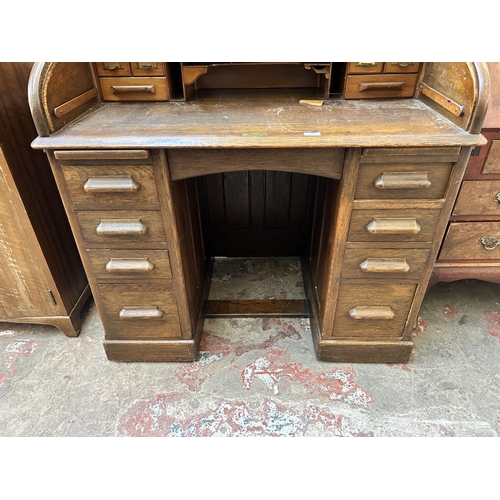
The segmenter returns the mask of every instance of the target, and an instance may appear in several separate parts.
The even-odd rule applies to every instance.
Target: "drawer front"
[[[131,72],[132,76],[138,76],[136,77],[147,76],[166,76],[166,63],[160,62],[134,62],[130,64]]]
[[[384,73],[418,73],[420,67],[420,63],[416,62],[386,62],[384,65]]]
[[[87,253],[93,273],[97,281],[104,280],[117,282],[126,280],[151,279],[170,279],[172,276],[168,252],[164,250],[105,250],[89,249]]]
[[[355,195],[355,199],[440,199],[444,198],[453,164],[454,163],[394,164],[382,164],[362,164],[360,168]]]
[[[379,73],[383,73],[384,63],[382,62],[351,62],[347,64],[347,74],[360,74]]]
[[[482,169],[482,174],[500,174],[500,140],[492,140],[489,150]]]
[[[77,166],[64,165],[61,168],[69,191],[75,207],[91,204],[100,204],[107,206],[127,205],[141,203],[159,203],[154,173],[152,165],[140,165],[134,166],[116,165]]]
[[[428,258],[429,250],[425,249],[386,249],[378,247],[355,248],[347,249],[344,255],[344,260],[342,268],[342,279],[358,278],[371,279],[398,279],[419,281]]]
[[[487,216],[500,217],[500,181],[464,181],[461,187],[458,198],[453,211],[453,216]]]
[[[177,306],[173,287],[170,281],[163,285],[147,284],[142,285],[126,284],[102,284],[98,286],[102,303],[105,311],[100,311],[105,318],[106,330],[106,340],[148,340],[177,339],[181,338]]]
[[[348,241],[355,242],[431,242],[439,215],[441,210],[361,210],[357,209],[352,212],[351,220],[348,237]]]
[[[133,248],[166,248],[166,238],[160,212],[148,211],[116,210],[114,211],[96,211],[76,212],[84,240],[88,248],[125,248],[125,245],[129,245]]]
[[[438,261],[473,260],[500,260],[500,222],[455,222],[450,224],[439,257]]]
[[[394,284],[375,285],[367,283],[341,284],[339,294],[334,325],[334,338],[361,337],[368,339],[379,338],[401,338],[409,311],[416,289],[416,285]]]
[[[382,75],[349,75],[346,80],[346,86],[344,96],[347,99],[374,98],[413,97],[417,76],[416,74],[384,74]]]
[[[95,63],[98,75],[105,77],[126,77],[131,75],[130,63],[126,62],[99,62]]]
[[[163,101],[170,99],[169,89],[168,88],[166,78],[162,77],[131,77],[129,78],[100,78],[100,82],[103,99],[106,101]]]

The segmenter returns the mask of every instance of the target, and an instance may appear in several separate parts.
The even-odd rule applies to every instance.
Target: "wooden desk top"
[[[186,102],[124,103],[101,103],[49,137],[39,137],[32,143],[35,149],[158,148],[264,148],[351,147],[411,147],[434,146],[469,146],[486,144],[485,139],[480,135],[469,134],[417,99],[371,100],[331,100],[318,107],[299,104],[299,100],[306,98],[303,91],[269,92],[260,90],[254,93],[245,90],[229,92],[210,91],[205,96]]]

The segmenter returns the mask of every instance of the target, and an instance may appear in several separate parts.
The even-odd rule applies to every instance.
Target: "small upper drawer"
[[[120,282],[126,280],[145,280],[169,279],[172,277],[168,252],[165,250],[152,250],[148,249],[140,250],[124,250],[116,249],[112,250],[102,249],[88,249],[87,254],[94,277],[100,282]]]
[[[440,199],[444,198],[453,164],[452,163],[396,164],[388,163],[389,164],[361,164],[355,195],[355,199]]]
[[[417,74],[379,74],[375,75],[347,75],[346,84],[344,94],[344,98],[349,99],[374,98],[412,97],[415,90]]]
[[[384,65],[384,73],[418,73],[420,66],[420,62],[386,62]]]
[[[464,181],[461,187],[459,195],[453,211],[453,216],[487,216],[500,217],[500,181]]]
[[[406,321],[416,288],[416,284],[384,284],[376,285],[361,282],[357,284],[341,284],[335,316],[333,338],[363,338],[372,340],[376,338],[398,338],[402,336]]]
[[[131,62],[130,65],[132,76],[166,76],[166,63],[156,62]]]
[[[500,260],[500,222],[454,222],[449,225],[448,233],[445,238],[438,260],[443,261],[468,260]]]
[[[131,248],[166,248],[166,238],[160,211],[122,210],[94,211],[75,212],[86,244],[88,248],[126,248],[125,245],[131,245]]]
[[[166,78],[164,77],[132,77],[128,78],[100,78],[100,82],[102,95],[105,101],[164,101],[170,99],[170,94]]]
[[[354,209],[352,213],[348,237],[348,241],[355,242],[431,242],[439,216],[440,210],[431,209],[427,210],[413,210],[409,209],[401,210],[366,210]]]
[[[347,65],[347,74],[361,74],[378,73],[382,73],[384,68],[384,62],[349,62]]]
[[[95,64],[99,76],[110,77],[124,77],[131,76],[131,70],[129,62],[99,62]]]
[[[61,168],[74,205],[76,208],[93,204],[116,207],[120,205],[127,205],[140,203],[155,204],[159,203],[154,173],[152,165],[102,165],[62,165]]]

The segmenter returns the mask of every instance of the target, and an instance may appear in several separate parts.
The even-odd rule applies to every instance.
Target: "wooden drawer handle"
[[[148,306],[144,307],[138,306],[124,306],[119,313],[119,318],[124,320],[133,319],[160,319],[164,316],[164,312],[156,306]]]
[[[375,219],[366,226],[367,231],[372,234],[416,234],[421,231],[421,227],[415,218],[381,218],[379,219]]]
[[[365,82],[359,84],[358,87],[359,92],[367,91],[390,90],[404,90],[405,82]]]
[[[145,273],[153,271],[156,267],[148,258],[140,259],[114,258],[110,258],[105,267],[108,272],[115,273]]]
[[[374,184],[376,188],[384,190],[399,189],[416,189],[429,188],[431,185],[431,181],[429,180],[427,172],[384,172],[375,180]]]
[[[348,312],[349,316],[353,319],[358,320],[389,320],[394,318],[395,314],[393,309],[389,306],[356,306]]]
[[[380,272],[385,273],[389,272],[400,273],[406,273],[410,271],[411,267],[406,260],[402,259],[367,258],[359,264],[359,267],[362,271],[370,273],[378,273]]]
[[[120,94],[141,93],[146,93],[155,94],[156,92],[155,85],[115,85],[111,87],[111,91],[112,89],[113,94]]]
[[[84,186],[84,191],[88,193],[94,193],[115,192],[119,193],[130,192],[136,192],[141,188],[140,184],[133,179],[131,175],[120,175],[118,176],[105,176],[89,177]]]
[[[126,236],[143,235],[148,231],[148,227],[139,219],[105,219],[100,221],[100,222],[96,229],[97,234],[105,236]]]
[[[482,236],[479,241],[478,243],[482,245],[485,249],[486,250],[490,251],[495,249],[499,244],[500,246],[500,237],[492,237]]]

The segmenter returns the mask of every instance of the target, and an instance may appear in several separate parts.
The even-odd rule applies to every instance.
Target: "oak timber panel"
[[[105,334],[107,340],[148,340],[181,339],[181,334],[175,292],[171,282],[167,279],[164,284],[98,284],[99,290],[104,309],[107,327]],[[128,308],[141,308],[137,312],[137,317],[144,310],[143,317],[124,318],[122,312]],[[152,317],[144,318],[151,312]]]
[[[470,217],[477,216],[485,216],[500,217],[500,180],[498,181],[463,181],[452,215],[455,216],[466,216]]]
[[[152,165],[111,165],[97,164],[93,165],[62,165],[61,168],[69,190],[75,209],[92,204],[102,204],[102,209],[106,206],[116,208],[142,203],[149,204],[151,209],[153,204],[159,203],[154,173]],[[101,181],[102,187],[91,185],[92,181]],[[106,189],[104,185],[106,181],[111,185]],[[124,185],[120,189],[120,178]],[[127,178],[132,187],[126,185]],[[113,179],[117,181],[113,188]]]
[[[359,282],[355,284],[340,284],[337,309],[335,317],[333,338],[362,337],[366,339],[385,338],[394,338],[401,337],[417,285],[394,283],[396,284],[374,284]],[[353,319],[356,310],[364,307],[371,308],[372,312],[368,311],[368,314],[376,315],[388,308],[393,312],[393,319]]]
[[[482,169],[482,174],[500,174],[500,140],[492,140],[490,146],[485,162]]]
[[[272,170],[310,174],[338,179],[341,175],[345,150],[341,148],[307,149],[299,148],[295,149],[251,149],[235,150],[213,149],[171,149],[167,151],[169,167],[172,180],[222,172],[244,171],[251,170]]]
[[[450,225],[439,255],[439,261],[472,260],[500,260],[500,222],[452,222]],[[480,241],[482,237],[486,238],[483,244]]]
[[[254,256],[284,256],[301,255],[303,247],[306,227],[309,184],[309,176],[279,172],[248,171],[212,175],[205,177],[205,195],[208,226],[208,245],[212,255],[249,257]]]

